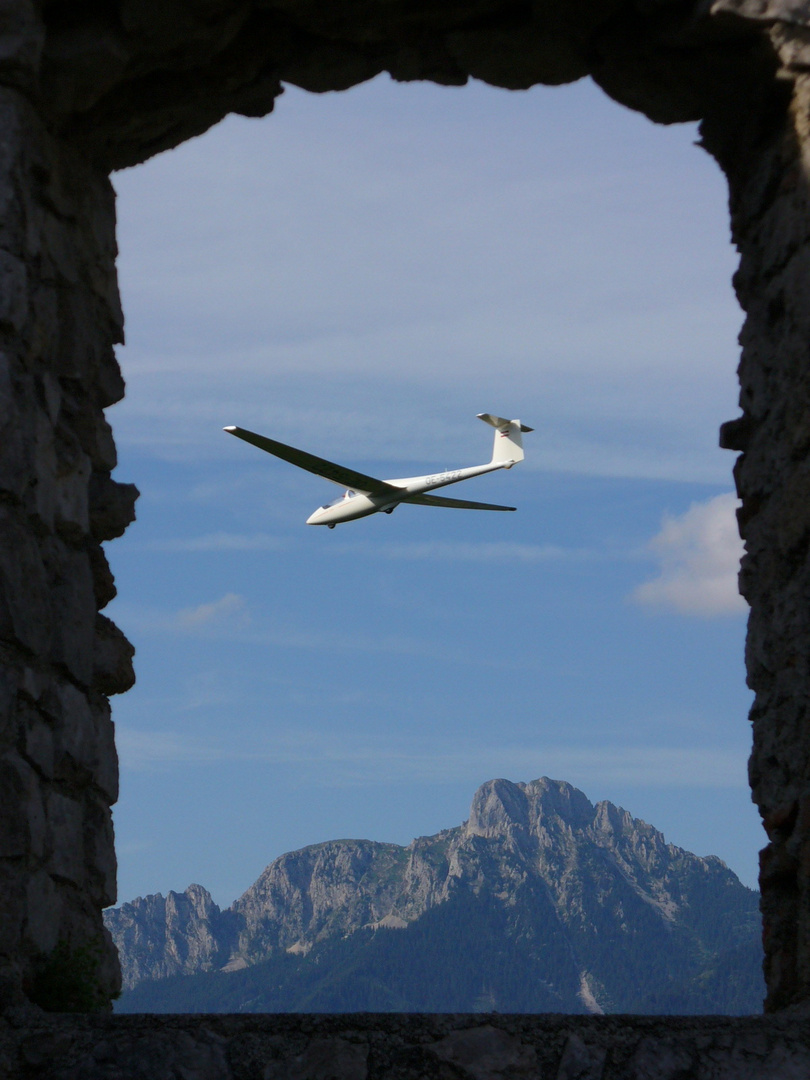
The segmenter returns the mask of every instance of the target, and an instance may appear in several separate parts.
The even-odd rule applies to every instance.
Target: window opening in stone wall
[[[282,852],[345,835],[404,844],[464,820],[473,791],[485,780],[554,777],[624,807],[697,855],[717,854],[752,888],[761,828],[746,783],[749,696],[742,686],[745,606],[737,595],[732,457],[717,449],[717,426],[736,412],[736,336],[742,317],[729,284],[737,259],[727,239],[725,181],[713,160],[693,147],[694,125],[663,129],[613,103],[589,83],[512,93],[474,83],[463,89],[394,84],[384,76],[344,94],[315,96],[290,87],[264,122],[231,117],[205,136],[114,178],[119,195],[120,280],[127,318],[126,399],[109,412],[119,445],[120,473],[141,486],[138,521],[110,552],[121,595],[109,612],[137,646],[138,685],[114,704],[123,782],[118,809],[119,902],[200,882],[226,907]],[[486,409],[533,425],[523,465],[466,497],[512,502],[517,515],[422,514],[409,508],[331,532],[302,526],[330,485],[241,447],[220,433],[225,423],[243,426],[377,475],[409,475],[473,462],[485,444],[474,415]]]

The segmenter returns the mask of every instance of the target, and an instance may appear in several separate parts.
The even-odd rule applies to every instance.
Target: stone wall
[[[570,81],[589,73],[614,98],[662,123],[702,118],[705,143],[729,175],[733,233],[742,255],[736,285],[746,314],[741,369],[743,417],[724,427],[724,445],[744,452],[736,470],[747,547],[741,583],[752,608],[748,649],[749,680],[755,691],[752,785],[769,833],[762,878],[770,1008],[810,1000],[810,742],[805,715],[810,687],[810,377],[808,370],[810,259],[807,188],[810,18],[798,0],[441,0],[1,0],[0,15],[0,648],[0,964],[7,998],[34,992],[47,955],[80,955],[86,943],[102,943],[96,979],[102,1001],[116,988],[116,960],[101,928],[100,908],[115,898],[110,805],[116,797],[116,764],[107,696],[132,684],[131,647],[100,612],[115,590],[100,542],[120,534],[133,516],[134,488],[110,480],[116,454],[102,410],[124,393],[112,346],[123,337],[115,277],[114,200],[107,176],[201,132],[231,111],[255,116],[270,112],[285,80],[315,91],[342,89],[387,70],[396,78],[463,84],[471,75],[510,89]]]
[[[0,110],[0,542],[0,987],[13,999],[20,985],[32,992],[43,959],[59,944],[63,953],[91,950],[101,1005],[118,986],[117,957],[103,938],[100,909],[115,900],[115,861],[110,807],[117,797],[117,764],[108,696],[133,684],[132,647],[100,611],[116,593],[101,542],[121,534],[134,515],[135,488],[110,479],[116,460],[112,435],[102,410],[123,395],[123,384],[112,346],[122,339],[122,316],[116,288],[114,194],[106,175],[88,166],[85,156],[51,135],[30,98],[31,63],[39,51],[35,24],[2,43]]]
[[[786,1017],[704,1018],[447,1015],[358,1014],[341,1016],[319,1015],[165,1017],[64,1017],[35,1020],[13,1015],[0,1023],[0,1072],[6,1080],[248,1080],[804,1080],[810,1073],[810,1023]]]
[[[741,591],[751,605],[746,652],[748,684],[757,693],[751,713],[754,746],[749,769],[753,797],[760,809],[769,842],[761,854],[760,882],[768,1010],[810,1000],[810,647],[810,188],[810,91],[807,19],[796,13],[792,23],[775,23],[769,29],[780,63],[779,79],[785,90],[785,109],[774,102],[743,130],[729,131],[707,120],[703,126],[706,145],[715,153],[729,178],[732,234],[742,257],[733,283],[747,318],[740,336],[742,352],[739,370],[743,416],[721,428],[721,446],[743,452],[733,470],[743,506],[737,514],[746,549],[740,576]]]

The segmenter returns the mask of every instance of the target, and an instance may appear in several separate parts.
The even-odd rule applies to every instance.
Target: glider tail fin
[[[477,414],[478,418],[496,428],[491,464],[502,464],[504,468],[508,468],[524,459],[524,453],[522,445],[522,433],[534,430],[521,423],[520,419],[510,420],[487,413]]]

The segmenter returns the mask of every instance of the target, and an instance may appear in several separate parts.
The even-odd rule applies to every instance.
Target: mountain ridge
[[[357,968],[373,984],[375,962],[384,965],[406,945],[378,935],[397,931],[413,942],[441,933],[452,936],[451,914],[473,933],[501,934],[511,962],[538,983],[537,999],[545,1011],[628,1011],[628,1005],[710,972],[705,978],[722,979],[724,954],[749,967],[758,946],[757,894],[743,886],[720,858],[698,856],[666,842],[661,832],[606,800],[594,805],[573,785],[543,777],[526,784],[492,779],[476,790],[467,822],[402,846],[365,840],[332,840],[284,854],[270,864],[251,887],[228,908],[221,910],[202,886],[136,900],[105,913],[105,921],[120,951],[126,991],[178,976],[248,978],[245,973],[262,965],[288,979],[295,997],[295,971],[325,1001],[317,980],[341,986],[341,1000],[352,998],[342,971]],[[494,965],[492,973],[481,972],[481,984],[504,979],[496,940],[478,965]],[[402,996],[391,984],[378,991],[384,1000],[419,1000],[418,985]],[[397,962],[403,971],[417,963],[407,949]],[[514,985],[506,996],[535,1000]],[[477,972],[464,970],[472,994]],[[389,982],[400,977],[392,966]]]

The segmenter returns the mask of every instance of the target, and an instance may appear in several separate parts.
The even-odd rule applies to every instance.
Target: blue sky
[[[118,478],[139,484],[138,522],[108,549],[121,594],[108,611],[136,644],[137,686],[115,702],[123,791],[116,811],[120,900],[200,882],[225,905],[246,889],[275,856],[305,844],[348,835],[402,843],[464,820],[476,786],[498,775],[517,781],[549,774],[623,806],[698,854],[718,854],[752,886],[761,832],[744,777],[750,737],[742,663],[746,607],[737,595],[732,456],[717,449],[717,425],[737,414],[736,336],[742,318],[729,284],[737,260],[728,240],[724,182],[713,160],[694,147],[695,127],[659,128],[613,103],[589,83],[513,94],[474,83],[462,89],[394,84],[384,77],[346,93],[314,96],[290,87],[265,121],[230,118],[207,135],[117,177],[121,279],[128,343],[120,352],[129,394],[108,412],[120,446]],[[533,427],[522,466],[465,483],[464,496],[519,506],[510,516],[406,507],[331,530],[305,527],[305,517],[339,490],[222,433],[224,424],[238,424],[381,477],[416,474],[488,460],[492,433],[474,417],[481,410],[520,418]]]

